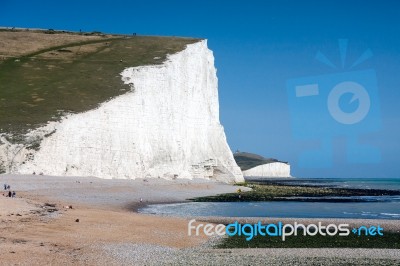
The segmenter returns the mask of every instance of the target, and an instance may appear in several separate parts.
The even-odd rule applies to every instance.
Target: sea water
[[[400,179],[299,179],[274,180],[273,182],[279,182],[290,183],[293,185],[309,185],[325,187],[337,187],[367,189],[377,189],[394,190],[399,191],[399,196],[358,197],[365,202],[315,202],[293,201],[253,202],[196,202],[150,205],[138,211],[142,213],[184,217],[203,216],[247,217],[272,217],[315,218],[350,218],[373,219],[400,219]]]
[[[318,178],[320,179],[315,178],[311,179],[307,178],[293,178],[291,179],[267,179],[266,181],[280,182],[284,184],[299,185],[309,185],[314,186],[333,187],[346,188],[369,189],[374,189],[393,190],[400,191],[400,178],[346,178]]]

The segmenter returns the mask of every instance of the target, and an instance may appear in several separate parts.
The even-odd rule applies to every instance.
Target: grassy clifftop
[[[0,30],[0,133],[11,133],[15,141],[29,130],[45,124],[47,121],[56,120],[65,112],[77,113],[95,108],[98,104],[118,95],[125,93],[130,88],[122,83],[120,74],[125,67],[130,67],[162,63],[168,54],[172,54],[184,49],[186,45],[199,40],[191,38],[161,37],[130,36],[95,34],[83,34],[63,32],[39,31],[20,31]]]
[[[262,156],[256,154],[245,152],[237,152],[235,153],[234,154],[234,158],[237,164],[241,169],[243,171],[247,170],[260,165],[265,164],[276,162],[282,162],[278,160],[271,158],[265,158]]]

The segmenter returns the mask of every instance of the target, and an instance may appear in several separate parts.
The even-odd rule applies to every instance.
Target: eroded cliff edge
[[[227,143],[224,131],[219,121],[218,84],[213,54],[207,47],[207,42],[204,40],[187,46],[185,50],[168,57],[167,61],[161,65],[127,68],[121,74],[123,81],[131,86],[131,91],[102,104],[96,109],[82,113],[68,115],[59,122],[52,122],[45,126],[28,133],[31,138],[39,141],[37,150],[28,149],[22,145],[9,143],[5,138],[1,138],[0,157],[4,169],[8,172],[30,174],[34,172],[48,175],[93,176],[104,178],[165,178],[169,179],[180,178],[211,178],[226,182],[239,182],[243,180],[242,174],[234,159]]]
[[[254,167],[247,170],[243,171],[243,175],[247,177],[291,177],[290,170],[290,166],[288,163],[278,162],[273,162],[271,163],[265,164]]]

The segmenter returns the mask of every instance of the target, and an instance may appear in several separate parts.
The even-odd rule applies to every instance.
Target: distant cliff
[[[265,158],[262,156],[256,154],[244,152],[235,152],[234,157],[236,162],[241,169],[244,176],[259,177],[291,177],[290,170],[290,164],[286,162],[282,162],[272,158]]]
[[[243,175],[249,177],[291,177],[290,170],[290,165],[286,163],[278,162],[274,162],[270,163],[257,166],[253,168],[243,171]]]
[[[242,174],[234,159],[227,143],[224,131],[219,121],[218,84],[213,54],[207,47],[207,42],[203,40],[189,45],[182,51],[172,55],[161,65],[142,66],[126,68],[121,74],[122,81],[130,86],[130,91],[103,103],[95,109],[81,113],[67,115],[57,122],[50,122],[46,126],[30,131],[27,135],[27,139],[38,140],[35,149],[30,149],[21,144],[10,143],[5,137],[1,138],[0,147],[0,157],[4,168],[11,172],[29,174],[34,172],[48,175],[95,176],[102,178],[164,178],[168,179],[183,178],[211,178],[226,182],[239,182],[243,180]]]

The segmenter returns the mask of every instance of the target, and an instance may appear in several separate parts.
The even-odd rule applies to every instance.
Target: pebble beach
[[[188,236],[187,231],[188,218],[168,217],[141,214],[134,211],[147,204],[160,203],[185,202],[188,198],[235,192],[239,187],[208,180],[193,180],[179,179],[170,181],[161,179],[109,180],[90,177],[61,177],[30,175],[0,175],[0,181],[11,185],[11,190],[16,191],[16,198],[0,197],[0,256],[2,265],[194,265],[353,265],[400,265],[400,252],[395,249],[347,249],[275,248],[241,249],[219,249],[214,246],[222,240],[218,237],[196,236]],[[397,220],[350,220],[345,221],[354,224],[380,222],[390,231],[399,232],[400,225]],[[196,217],[197,221],[203,221],[215,223],[229,222],[236,219],[227,217]],[[313,222],[313,219],[296,219],[300,222]],[[256,221],[254,218],[241,218],[246,222]]]

